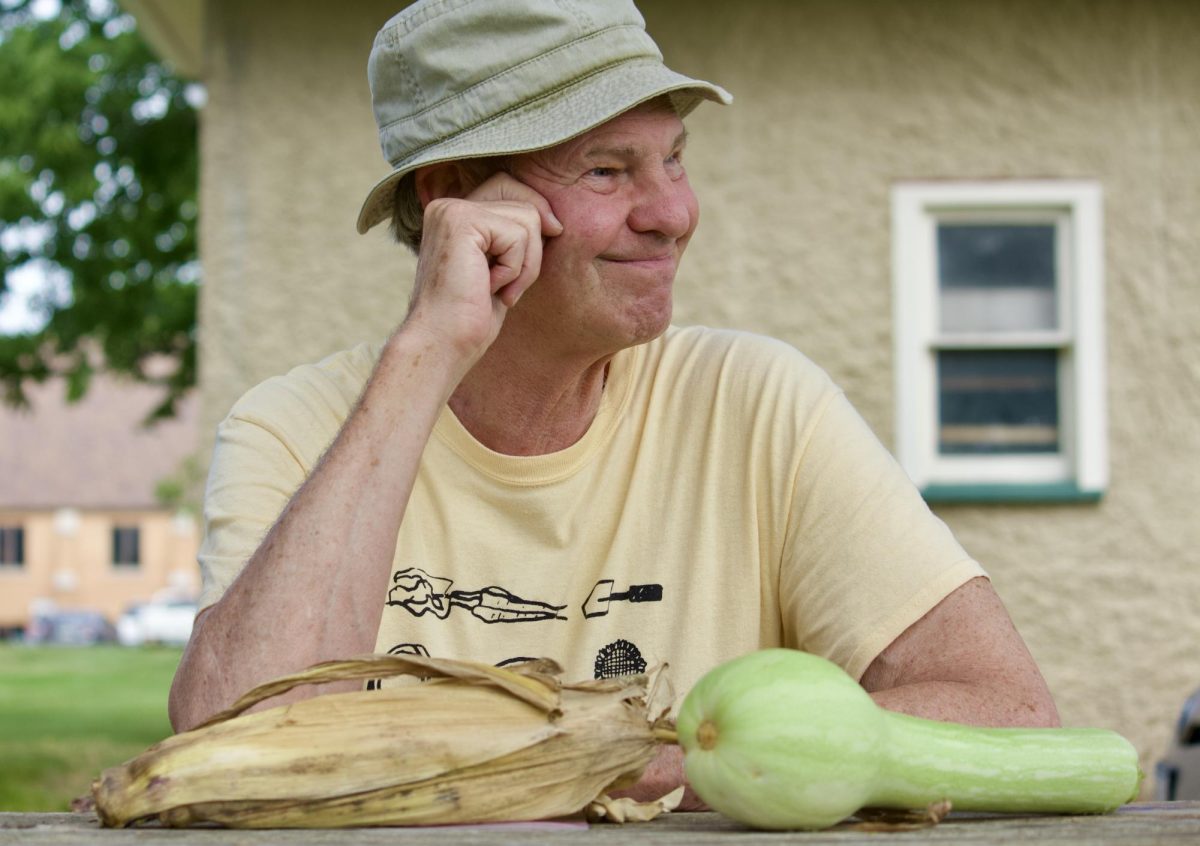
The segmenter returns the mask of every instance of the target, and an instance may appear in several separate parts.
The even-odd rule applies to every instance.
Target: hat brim
[[[530,152],[554,146],[590,130],[642,103],[662,95],[676,93],[691,95],[692,100],[681,105],[680,112],[686,115],[702,98],[728,106],[733,97],[720,86],[681,75],[656,62],[629,62],[609,67],[544,96],[415,152],[395,164],[391,173],[372,188],[358,214],[357,229],[361,235],[390,216],[394,186],[404,175],[421,166],[460,159]]]

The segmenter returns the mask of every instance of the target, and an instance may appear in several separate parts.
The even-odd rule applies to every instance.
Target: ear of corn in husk
[[[532,662],[510,670],[467,662],[411,656],[371,656],[346,661],[328,662],[253,689],[231,708],[197,729],[165,739],[123,765],[104,771],[92,787],[96,811],[106,827],[156,819],[169,827],[211,822],[233,827],[268,828],[415,825],[543,819],[578,813],[605,791],[633,784],[657,751],[656,735],[673,736],[664,718],[670,703],[669,688],[644,675],[570,684],[560,682],[554,662]],[[254,704],[298,685],[346,679],[371,679],[403,674],[418,675],[424,683],[320,696],[256,713],[242,714]]]

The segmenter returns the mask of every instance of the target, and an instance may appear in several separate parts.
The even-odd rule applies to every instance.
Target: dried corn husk
[[[408,825],[541,819],[577,813],[608,789],[631,785],[656,753],[656,732],[671,735],[661,724],[669,706],[670,692],[644,675],[564,685],[553,662],[532,662],[510,670],[467,662],[409,656],[370,656],[359,659],[329,662],[253,689],[231,708],[197,729],[163,740],[129,762],[103,772],[92,788],[97,813],[107,827],[154,819],[173,827],[205,822],[249,828]],[[425,677],[424,683],[322,696],[252,714],[241,713],[254,704],[301,684],[402,675]]]
[[[680,786],[656,800],[648,802],[639,802],[627,797],[614,798],[603,795],[592,801],[585,809],[585,817],[590,822],[613,822],[621,824],[629,822],[645,822],[676,809],[681,804],[685,791],[685,786]]]

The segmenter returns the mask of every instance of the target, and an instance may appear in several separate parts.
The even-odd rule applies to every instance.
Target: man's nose
[[[637,199],[629,215],[629,224],[632,229],[641,232],[656,232],[670,238],[682,238],[692,230],[697,211],[697,201],[685,175],[673,180],[666,172],[643,178],[639,182]]]

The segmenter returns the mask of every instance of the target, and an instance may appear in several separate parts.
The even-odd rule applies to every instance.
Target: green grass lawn
[[[166,710],[167,692],[182,650],[169,648],[77,647],[32,647],[0,644],[0,811],[66,811],[72,799],[89,792],[91,782],[102,769],[120,763],[171,733]]]

